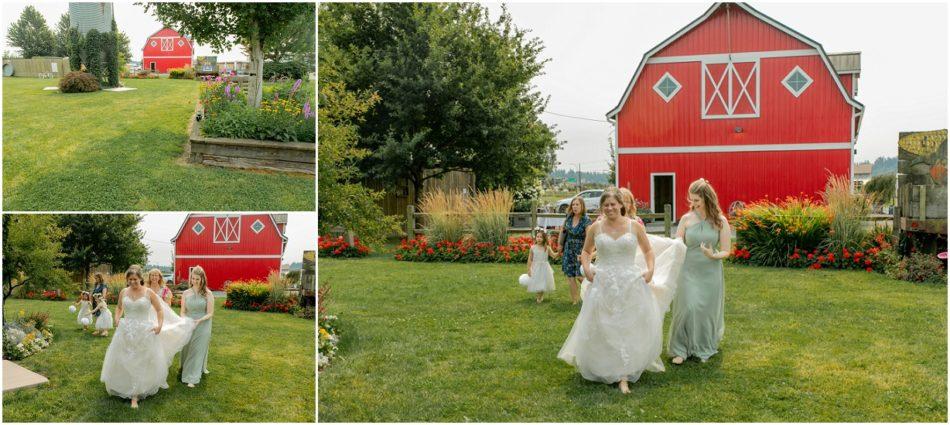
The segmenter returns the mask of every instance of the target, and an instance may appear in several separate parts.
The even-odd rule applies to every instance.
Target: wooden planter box
[[[247,169],[253,169],[303,173],[316,175],[316,143],[282,142],[260,140],[208,137],[201,135],[201,123],[193,116],[191,122],[189,137],[189,162],[213,166]]]

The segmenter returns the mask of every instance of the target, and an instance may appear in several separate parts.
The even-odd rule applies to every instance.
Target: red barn
[[[145,69],[160,73],[167,73],[169,69],[174,68],[191,67],[194,50],[193,42],[188,38],[169,28],[163,28],[149,37],[144,45],[142,67]]]
[[[285,230],[287,219],[287,214],[188,214],[173,240],[175,277],[176,282],[188,281],[191,267],[200,265],[207,273],[209,287],[215,290],[221,290],[225,282],[252,279],[265,279],[271,271],[280,271],[282,257],[286,243]]]
[[[860,68],[860,53],[827,55],[820,44],[743,3],[716,3],[697,19],[645,53],[618,105],[606,115],[614,125],[616,142],[617,186],[629,187],[639,199],[647,199],[655,211],[662,211],[664,203],[672,204],[675,218],[687,212],[685,205],[689,183],[702,176],[716,188],[722,208],[728,211],[733,203],[802,194],[813,195],[824,188],[829,173],[851,176],[853,152],[864,106],[855,99]]]

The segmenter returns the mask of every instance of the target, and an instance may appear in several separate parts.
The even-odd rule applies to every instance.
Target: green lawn
[[[315,355],[314,322],[285,314],[245,312],[222,309],[219,298],[215,312],[208,368],[210,372],[196,388],[189,388],[176,379],[179,361],[175,360],[168,375],[169,388],[141,401],[139,410],[130,409],[128,400],[109,396],[99,379],[103,358],[112,336],[104,338],[82,332],[74,317],[67,309],[69,302],[9,300],[5,308],[8,315],[21,311],[50,311],[54,337],[50,347],[19,362],[23,366],[48,378],[50,383],[38,387],[3,394],[3,422],[313,422],[315,418]]]
[[[180,80],[123,80],[124,84],[138,90],[126,92],[100,92],[84,94],[65,94],[41,89],[56,84],[56,80],[23,78],[3,78],[3,207],[7,210],[53,210],[66,211],[91,210],[314,210],[315,180],[313,176],[237,170],[187,164],[182,158],[187,141],[186,129],[197,99],[199,82]]]
[[[399,421],[514,421],[587,422],[642,421],[687,422],[947,421],[947,286],[916,285],[865,272],[795,270],[726,266],[726,333],[719,354],[705,364],[691,360],[681,367],[667,363],[666,373],[645,373],[626,397],[613,386],[588,382],[556,356],[579,310],[571,306],[564,278],[558,271],[558,290],[540,306],[516,282],[525,265],[421,263],[396,262],[382,254],[359,260],[319,259],[320,282],[332,286],[329,310],[341,318],[341,344],[338,358],[319,374],[319,417],[322,422]]]

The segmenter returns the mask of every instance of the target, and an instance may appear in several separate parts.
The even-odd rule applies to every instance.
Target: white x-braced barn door
[[[215,217],[214,220],[213,239],[214,243],[236,243],[240,242],[241,216],[223,216],[221,217]]]
[[[759,61],[715,63],[702,62],[702,119],[731,118],[754,118],[759,116]]]
[[[162,38],[161,41],[161,51],[172,51],[173,49],[173,39],[171,38]]]

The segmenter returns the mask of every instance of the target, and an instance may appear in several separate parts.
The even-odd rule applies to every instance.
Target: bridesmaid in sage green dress
[[[731,252],[731,233],[728,222],[721,212],[716,193],[706,180],[701,178],[690,185],[688,196],[691,211],[683,216],[677,228],[677,238],[682,238],[687,248],[685,259],[680,275],[680,280],[671,310],[671,322],[667,350],[674,364],[682,364],[688,357],[697,357],[704,363],[717,352],[724,333],[724,284],[722,260]]]
[[[197,325],[189,341],[181,351],[181,365],[182,369],[181,380],[189,386],[193,387],[200,382],[203,372],[206,368],[208,352],[210,343],[214,300],[213,295],[207,287],[207,280],[205,272],[199,265],[192,269],[190,277],[190,288],[182,294],[181,303],[181,316],[186,316],[196,321]]]

